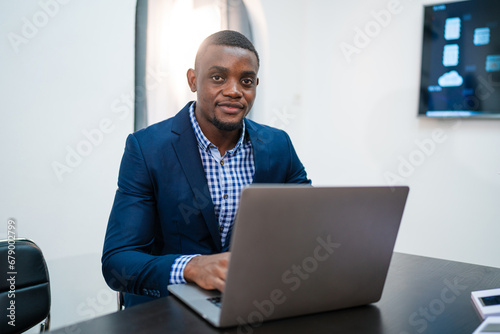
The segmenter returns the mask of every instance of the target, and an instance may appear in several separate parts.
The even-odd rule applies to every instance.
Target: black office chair
[[[124,293],[122,292],[117,292],[117,301],[118,311],[120,311],[125,309],[124,300]]]
[[[50,284],[47,266],[40,248],[33,241],[26,239],[10,239],[8,240],[0,240],[0,333],[7,334],[21,333],[42,322],[40,326],[40,332],[48,331],[50,326]]]

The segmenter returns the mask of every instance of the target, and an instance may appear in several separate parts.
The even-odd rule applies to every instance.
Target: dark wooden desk
[[[500,269],[398,253],[394,253],[383,295],[379,302],[368,306],[267,322],[258,327],[237,327],[226,329],[215,329],[174,297],[163,298],[118,312],[56,330],[50,332],[56,334],[69,334],[100,333],[104,334],[125,333],[239,333],[243,334],[264,333],[385,333],[404,334],[423,333],[456,334],[465,333],[470,334],[482,322],[472,305],[470,291],[500,287]]]

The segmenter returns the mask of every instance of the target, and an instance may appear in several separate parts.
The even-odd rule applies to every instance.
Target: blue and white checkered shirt
[[[189,113],[192,126],[195,133],[201,158],[214,207],[216,218],[218,222],[222,245],[229,241],[227,238],[232,226],[237,210],[241,193],[243,187],[252,183],[255,170],[253,155],[253,149],[250,141],[245,134],[245,123],[243,123],[242,133],[238,142],[234,148],[228,151],[221,157],[220,153],[217,147],[210,142],[203,133],[195,117],[194,111],[195,103],[193,102],[190,106]],[[178,257],[174,262],[170,274],[170,284],[185,283],[184,276],[184,269],[188,261],[196,255],[185,255]]]

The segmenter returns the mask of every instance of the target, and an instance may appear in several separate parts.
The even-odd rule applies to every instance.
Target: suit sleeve
[[[150,255],[155,236],[155,223],[158,219],[154,191],[154,184],[149,174],[147,165],[138,142],[133,134],[128,137],[119,172],[118,187],[108,223],[104,244],[102,260],[102,269],[105,280],[112,289],[139,295],[158,297],[167,295],[171,266],[179,254],[157,255]]]
[[[307,174],[304,167],[299,158],[295,150],[290,138],[287,133],[284,132],[288,146],[290,159],[287,174],[287,178],[285,183],[292,183],[311,184],[311,180],[307,178]]]

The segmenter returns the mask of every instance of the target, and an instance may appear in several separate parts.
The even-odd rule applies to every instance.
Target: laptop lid
[[[231,240],[231,257],[221,309],[219,326],[257,324],[267,320],[363,305],[378,301],[381,296],[408,193],[409,187],[317,187],[293,185],[253,185],[243,190]]]

